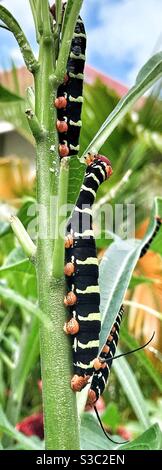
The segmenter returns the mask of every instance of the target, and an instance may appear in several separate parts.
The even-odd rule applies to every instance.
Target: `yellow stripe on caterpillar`
[[[100,293],[100,290],[98,285],[93,286],[92,284],[91,286],[89,286],[84,290],[76,289],[76,293],[81,294],[97,293]]]
[[[92,188],[88,188],[83,184],[81,188],[81,192],[82,191],[90,192],[94,197],[96,197],[96,193]]]
[[[94,233],[93,230],[86,230],[82,233],[74,232],[74,236],[75,238],[78,237],[90,237],[90,236],[94,237]]]
[[[89,257],[84,260],[80,260],[78,259],[76,260],[76,264],[81,265],[97,265],[98,267],[98,259],[95,257]]]
[[[92,340],[85,344],[80,342],[79,340],[78,343],[78,347],[82,349],[86,349],[97,348],[99,347],[99,340]]]
[[[100,321],[100,313],[90,313],[88,316],[84,317],[80,315],[78,315],[78,320],[81,321]]]

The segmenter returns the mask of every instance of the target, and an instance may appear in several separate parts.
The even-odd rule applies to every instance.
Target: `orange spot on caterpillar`
[[[92,406],[96,403],[97,399],[96,394],[94,390],[90,389],[88,392],[87,405]]]
[[[110,347],[107,345],[105,345],[102,350],[102,353],[104,353],[108,354],[110,350]]]
[[[73,246],[73,239],[72,235],[69,234],[69,235],[65,237],[65,248],[68,249]]]
[[[78,392],[82,390],[87,384],[89,379],[90,379],[90,376],[88,375],[83,376],[79,376],[76,374],[75,374],[72,379],[71,382],[71,387],[73,391]]]
[[[105,368],[106,367],[106,363],[101,361],[103,360],[99,358],[96,358],[94,362],[94,366],[93,364],[95,370],[97,371],[102,368]]]
[[[71,306],[75,304],[77,300],[77,298],[75,294],[73,293],[75,292],[70,291],[64,299],[64,305],[67,306]]]
[[[114,327],[113,325],[111,332],[111,333],[115,333],[116,331],[115,325]]]
[[[65,157],[69,155],[69,149],[67,145],[66,144],[62,144],[62,146],[60,143],[59,147],[59,151],[60,157]]]
[[[68,130],[68,125],[66,121],[61,121],[57,120],[57,122],[56,126],[57,130],[61,133],[67,132]]]
[[[64,274],[69,277],[74,273],[75,269],[74,264],[70,262],[66,264],[64,270]]]
[[[79,329],[79,324],[76,319],[72,318],[71,318],[69,322],[65,323],[64,328],[64,332],[67,334],[74,335],[78,333]]]
[[[113,340],[113,336],[110,334],[108,337],[108,341],[112,342],[111,341]]]
[[[66,84],[68,82],[69,78],[68,74],[65,74],[64,79],[64,84]]]
[[[110,177],[113,173],[112,167],[109,165],[106,166],[106,171],[107,177]]]
[[[85,158],[85,159],[87,166],[91,165],[94,161],[95,159],[95,155],[90,153],[88,153]]]
[[[59,96],[61,97],[56,98],[54,104],[57,109],[62,109],[66,108],[67,104],[67,99],[63,96]]]

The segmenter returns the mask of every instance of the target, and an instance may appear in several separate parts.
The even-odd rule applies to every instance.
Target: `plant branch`
[[[36,37],[37,43],[39,43],[40,37],[38,29],[37,18],[37,14],[35,0],[29,0],[30,5],[33,17],[35,28],[36,33]]]
[[[58,58],[55,76],[53,77],[56,81],[58,84],[63,82],[64,77],[66,72],[67,60],[70,50],[72,40],[75,27],[83,1],[84,0],[75,0],[72,4],[71,0],[70,0],[71,4],[71,8],[66,25],[62,42]],[[67,7],[68,9],[68,4]]]
[[[12,229],[23,249],[29,258],[34,258],[36,254],[36,247],[35,245],[28,234],[20,220],[19,221],[18,217],[12,215],[9,220]]]
[[[12,15],[4,6],[0,5],[0,18],[13,34],[15,38],[16,39],[22,53],[25,63],[27,67],[30,72],[35,73],[38,67],[38,63],[35,58],[34,55],[25,35],[20,26],[16,20]]]
[[[43,27],[42,12],[42,0],[37,0],[37,9],[36,7],[37,13],[37,20],[38,30],[41,37],[43,33]]]
[[[60,176],[59,181],[58,202],[56,218],[56,228],[55,241],[53,261],[53,276],[57,279],[63,278],[64,272],[64,262],[65,250],[64,246],[65,240],[65,236],[66,218],[67,214],[62,214],[62,210],[63,211],[67,203],[68,185],[69,163],[68,158],[64,158],[61,162]]]
[[[43,25],[43,35],[44,41],[48,42],[53,42],[53,36],[51,27],[50,12],[49,8],[49,4],[48,0],[42,0],[41,5],[42,5],[42,9]]]

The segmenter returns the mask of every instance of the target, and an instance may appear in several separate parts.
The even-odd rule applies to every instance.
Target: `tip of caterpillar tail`
[[[76,374],[72,377],[71,384],[71,386],[72,390],[76,392],[80,392],[87,384],[90,378],[90,376],[89,375],[79,376]]]
[[[71,318],[70,321],[65,323],[64,328],[63,328],[65,333],[70,335],[74,335],[78,333],[79,329],[79,323],[73,318]]]

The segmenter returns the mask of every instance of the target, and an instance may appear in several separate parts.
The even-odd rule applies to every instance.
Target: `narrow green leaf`
[[[134,374],[126,359],[123,357],[113,362],[113,367],[116,375],[120,383],[122,388],[130,403],[137,417],[145,429],[150,425],[150,422],[147,408],[146,403]],[[118,348],[118,353],[121,354],[121,352]]]
[[[129,289],[133,289],[140,284],[144,283],[145,284],[151,284],[155,282],[155,281],[156,280],[149,277],[143,276],[138,276],[134,275],[134,277],[133,275],[129,284]]]
[[[121,451],[128,450],[161,450],[162,446],[162,433],[160,429],[158,424],[155,424],[148,429],[140,436],[136,439],[128,444],[125,444],[119,447],[118,450],[123,450]]]
[[[140,98],[162,75],[162,51],[152,56],[149,60],[142,68],[139,73],[136,80],[135,84],[123,98],[119,102],[115,108],[103,124],[97,134],[91,142],[88,147],[85,151],[81,161],[84,161],[84,155],[90,150],[98,152],[99,150],[105,142],[116,127],[121,121],[125,115],[132,107],[139,97]]]
[[[82,416],[80,433],[81,437],[81,449],[84,450],[110,450],[118,448],[118,445],[114,444],[106,438],[96,418],[92,415],[88,413],[84,413]],[[122,440],[119,436],[111,436],[113,440],[113,437],[117,441],[122,442]]]
[[[144,351],[140,349],[136,354],[137,359],[142,366],[147,372],[158,388],[161,393],[162,393],[162,379],[161,374],[155,369],[154,365],[146,355]],[[120,332],[120,337],[122,342],[131,350],[132,350],[139,347],[140,346],[138,342],[129,334],[126,328],[122,325]]]
[[[3,103],[4,106],[6,102],[6,106],[9,106],[8,102],[9,103],[19,101],[23,101],[23,99],[18,95],[12,92],[6,88],[4,87],[0,84],[0,103]]]
[[[22,444],[23,448],[26,450],[38,450],[38,444],[35,443],[34,439],[26,437],[26,436],[15,429],[10,423],[5,415],[1,406],[0,407],[0,431],[4,433],[12,438],[18,442]],[[40,440],[40,445],[39,449],[42,449],[42,443]]]
[[[100,337],[100,348],[101,350],[106,341],[109,332],[114,322],[123,300],[126,291],[129,285],[133,271],[138,260],[143,247],[151,237],[154,231],[156,224],[155,218],[157,215],[162,216],[161,211],[161,198],[155,198],[149,226],[143,240],[137,240],[133,239],[129,240],[124,240],[118,239],[110,245],[104,255],[100,265],[100,271],[99,280],[101,295],[101,303],[100,308],[102,316],[102,325]]]
[[[4,299],[11,302],[12,304],[17,305],[22,308],[24,309],[31,314],[37,316],[41,322],[42,321],[45,324],[47,328],[51,327],[51,323],[49,320],[44,314],[35,304],[28,300],[23,297],[19,294],[13,290],[3,286],[4,285],[0,284],[0,296]]]

